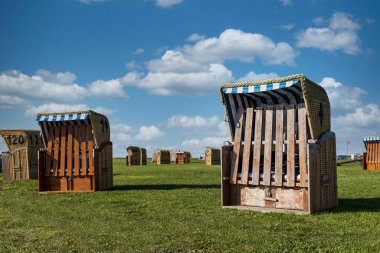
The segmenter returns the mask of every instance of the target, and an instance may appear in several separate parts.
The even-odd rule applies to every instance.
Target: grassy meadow
[[[37,193],[38,180],[18,181],[4,184],[0,173],[0,252],[380,252],[380,171],[363,171],[359,165],[338,166],[339,207],[333,211],[310,215],[301,215],[278,213],[260,213],[249,211],[222,209],[220,202],[220,166],[206,166],[200,161],[195,160],[191,165],[155,165],[149,162],[148,166],[126,168],[124,159],[114,159],[114,189],[107,191],[88,193],[74,193],[41,195]]]

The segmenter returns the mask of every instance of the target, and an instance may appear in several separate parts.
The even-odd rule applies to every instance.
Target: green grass
[[[37,180],[17,181],[4,185],[0,179],[0,252],[239,252],[380,252],[380,171],[363,171],[360,166],[338,166],[339,207],[333,211],[311,215],[268,213],[222,209],[220,202],[220,166],[205,166],[200,162],[182,166],[170,165],[135,167],[126,168],[124,159],[114,159],[114,190],[91,193],[78,193],[39,195],[37,191]]]

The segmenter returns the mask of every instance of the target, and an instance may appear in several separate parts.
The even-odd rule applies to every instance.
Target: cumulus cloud
[[[59,104],[55,103],[51,102],[53,103],[49,103],[36,106],[31,106],[25,110],[25,115],[27,116],[34,117],[37,113],[48,112],[58,112],[56,113],[62,112],[77,111],[90,110],[90,109],[103,114],[108,115],[112,114],[115,110],[106,108],[99,106],[95,108],[91,108],[85,104]]]
[[[281,25],[281,28],[288,31],[292,30],[294,28],[295,24],[291,23],[287,24]]]
[[[320,83],[321,86],[325,88],[325,89],[328,94],[332,108],[337,110],[341,109],[348,110],[357,107],[361,104],[361,99],[365,92],[364,90],[358,87],[348,87],[337,81],[331,77],[324,77]]]
[[[52,73],[46,70],[40,70],[35,75],[29,76],[18,71],[12,70],[0,74],[0,94],[2,94],[2,98],[0,104],[11,105],[11,103],[18,105],[21,103],[36,102],[36,101],[45,100],[57,102],[64,102],[68,103],[80,101],[86,94],[86,89],[78,84],[74,83],[76,76],[73,74],[68,72]],[[14,103],[9,101],[9,98],[14,99]]]
[[[191,128],[191,129],[198,128],[211,127],[218,124],[220,121],[218,117],[214,116],[207,118],[197,115],[198,116],[177,115],[173,115],[175,116],[170,117],[167,122],[167,126],[170,127]]]
[[[79,2],[86,4],[97,3],[109,1],[110,0],[79,0]]]
[[[332,130],[337,134],[337,152],[340,154],[346,154],[346,140],[350,140],[351,143],[349,153],[362,152],[363,146],[361,138],[367,135],[371,135],[378,134],[378,127],[380,123],[380,107],[378,104],[368,103],[370,104],[365,103],[365,97],[366,91],[361,88],[347,86],[331,77],[324,77],[320,83],[320,85],[324,87],[328,94],[330,100],[332,113]]]
[[[190,35],[187,39],[187,41],[195,42],[201,40],[205,39],[206,37],[207,36],[196,33],[194,33]]]
[[[332,15],[328,27],[318,28],[309,28],[302,32],[297,35],[297,46],[304,48],[317,48],[321,50],[328,51],[335,51],[340,50],[347,54],[356,54],[361,50],[359,45],[360,41],[359,37],[357,33],[360,28],[359,24],[352,19],[351,15],[339,12],[337,12]]]
[[[139,129],[139,131],[136,137],[137,140],[148,141],[156,140],[160,138],[166,134],[160,130],[157,126],[152,125],[150,126],[141,126]]]
[[[204,151],[205,147],[211,147],[220,148],[227,139],[223,137],[207,137],[199,139],[195,138],[186,140],[181,143],[182,148],[185,150],[191,150],[193,155],[194,156],[204,154]]]
[[[196,95],[201,95],[214,90],[223,82],[231,82],[235,79],[232,73],[223,63],[228,60],[234,60],[248,62],[252,62],[259,59],[266,64],[279,65],[292,65],[297,54],[295,50],[286,42],[280,42],[276,43],[264,35],[252,33],[248,33],[235,29],[227,29],[217,37],[206,38],[199,35],[193,35],[193,40],[198,39],[195,44],[168,50],[159,58],[151,60],[147,63],[147,74],[130,72],[121,80],[126,84],[145,89],[154,94],[161,95],[173,95],[177,94]]]
[[[289,6],[293,4],[293,0],[278,0],[285,6]]]
[[[139,48],[135,50],[134,54],[140,54],[144,53],[144,49],[143,48]]]
[[[253,71],[249,71],[245,76],[238,79],[237,81],[240,82],[252,82],[259,81],[267,79],[277,78],[279,77],[276,73],[270,72],[271,73],[266,73],[258,74]]]
[[[170,8],[170,7],[181,3],[184,0],[155,0],[156,5],[163,8]]]
[[[124,86],[121,80],[119,79],[111,79],[113,80],[108,80],[106,81],[102,80],[98,80],[90,84],[89,89],[90,94],[94,96],[100,97],[115,98],[119,98],[126,99],[128,96],[124,90],[123,91],[123,86]]]

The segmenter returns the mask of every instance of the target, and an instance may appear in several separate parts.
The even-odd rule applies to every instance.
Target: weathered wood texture
[[[7,182],[15,180],[30,179],[38,179],[38,151],[42,146],[42,141],[40,135],[40,131],[36,130],[0,130],[0,133],[4,140],[4,141],[8,148],[8,152],[3,153],[3,157],[6,157],[3,163],[3,181]]]
[[[39,173],[39,192],[83,192],[107,189],[113,186],[112,144],[110,141],[104,141],[96,148],[94,144],[94,132],[91,124],[86,125],[50,126],[47,147],[39,152],[39,159],[38,163]]]
[[[380,170],[380,141],[371,141],[366,143],[366,151],[363,155],[363,169],[368,170]]]
[[[311,140],[305,105],[301,104],[297,106],[292,105],[260,108],[247,108],[245,112],[238,111],[236,118],[237,122],[234,146],[222,146],[222,200],[223,206],[249,206],[261,208],[284,209],[308,213],[325,210],[337,206],[337,194],[335,140],[335,135],[331,132],[326,132],[317,140]]]
[[[208,165],[220,165],[221,163],[221,154],[220,149],[213,148],[209,147],[208,146],[205,150],[205,164]]]
[[[139,165],[137,166],[147,165],[147,160],[146,149],[144,148],[129,146],[127,149],[126,165],[128,166],[132,166]]]
[[[166,164],[170,164],[171,162],[171,158],[170,151],[168,150],[164,150],[158,149],[156,150],[155,151],[156,163],[157,165]]]

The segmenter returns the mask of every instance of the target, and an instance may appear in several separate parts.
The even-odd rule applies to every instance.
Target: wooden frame
[[[376,136],[377,137],[367,137],[363,138],[366,150],[363,155],[363,169],[366,170],[380,170],[380,137]]]
[[[221,154],[220,149],[213,148],[209,147],[208,146],[205,150],[205,165],[220,165],[221,158]]]
[[[127,166],[131,166],[138,165],[138,166],[147,165],[147,158],[146,149],[132,146],[129,146],[127,149],[126,164]]]
[[[164,150],[158,149],[156,150],[154,155],[156,160],[156,164],[158,165],[165,164],[170,164],[171,162],[171,158],[170,151],[168,150]]]
[[[77,115],[84,114],[88,116],[85,121],[80,119],[57,122],[52,122],[48,124],[44,121],[40,122],[41,129],[46,130],[46,147],[39,151],[39,161],[38,165],[39,177],[39,193],[67,192],[89,192],[111,188],[113,184],[112,144],[109,140],[109,127],[107,118],[104,116],[91,111],[86,112],[78,112]],[[48,114],[41,117],[49,117],[52,115]],[[62,115],[69,115],[74,113],[66,113]],[[104,126],[99,127],[100,123]]]
[[[327,95],[321,87],[308,81],[302,74],[288,77],[255,83],[223,85],[221,89],[222,98],[230,125],[233,143],[222,147],[221,179],[222,189],[222,207],[229,208],[247,209],[265,212],[269,211],[298,213],[303,214],[318,212],[336,207],[338,203],[337,192],[336,159],[336,147],[335,134],[329,130],[330,126],[330,118],[329,103]],[[310,94],[319,94],[317,102]],[[272,91],[276,87],[282,91]],[[308,89],[307,97],[303,92]]]
[[[37,153],[39,149],[43,146],[39,130],[0,130],[0,133],[4,140],[4,141],[8,148],[8,152],[2,153],[3,161],[3,181],[7,182],[15,180],[32,179],[38,179],[38,160]]]
[[[233,146],[223,146],[222,151],[222,189],[223,207],[229,207],[244,206],[266,210],[287,211],[302,213],[310,213],[335,207],[337,203],[335,157],[333,146],[335,146],[335,134],[329,131],[316,142],[306,138],[307,129],[306,118],[306,111],[305,107],[299,107],[297,112],[298,122],[294,121],[296,113],[293,105],[286,108],[248,108],[246,114],[246,120],[242,112],[239,121],[242,127],[238,128]],[[287,123],[285,128],[283,122],[285,113]],[[295,122],[298,126],[298,132],[295,131]],[[252,142],[252,132],[256,133]],[[244,128],[244,142],[242,137]],[[253,120],[256,124],[253,129]]]

